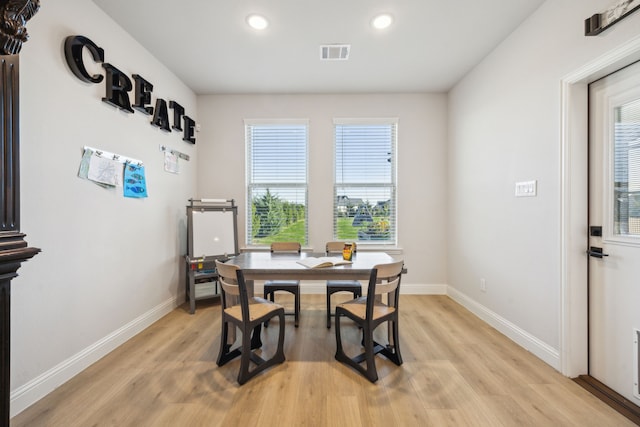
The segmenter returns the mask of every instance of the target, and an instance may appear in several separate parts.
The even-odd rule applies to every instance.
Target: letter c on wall
[[[98,83],[102,81],[104,76],[100,74],[90,75],[85,68],[83,61],[83,48],[86,47],[96,62],[104,63],[104,50],[96,45],[93,41],[83,36],[76,35],[67,37],[65,41],[65,58],[73,74],[81,80],[88,83]]]

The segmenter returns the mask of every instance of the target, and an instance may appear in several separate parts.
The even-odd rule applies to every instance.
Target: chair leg
[[[363,327],[363,332],[365,344],[365,358],[366,368],[364,372],[366,377],[373,383],[377,382],[378,377],[375,362],[374,342],[373,337],[373,332],[369,324]]]
[[[344,352],[342,345],[341,335],[340,322],[340,315],[336,310],[335,319],[335,325],[336,347],[336,351],[335,358],[340,361],[342,361],[347,358],[346,354]]]
[[[262,347],[261,334],[261,324],[257,324],[252,332],[251,349],[256,349]]]
[[[327,328],[330,329],[331,327],[331,295],[329,291],[330,290],[327,290],[326,297],[326,306],[327,324]]]
[[[242,351],[240,368],[237,380],[240,385],[244,384],[252,376],[249,370],[251,359],[251,338],[248,330],[244,330],[242,336]]]
[[[270,291],[270,292],[265,289],[264,292],[264,299],[269,299],[269,296],[272,302],[276,302],[274,300],[275,295],[275,291]],[[264,323],[264,328],[268,327],[269,320],[266,320]]]
[[[242,385],[258,374],[274,365],[285,361],[284,348],[285,325],[284,316],[284,310],[277,313],[280,325],[279,332],[278,345],[275,353],[270,359],[265,360],[251,350],[252,343],[255,339],[249,336],[249,329],[247,329],[246,339],[243,333],[242,351],[241,364],[238,376],[238,383]],[[251,362],[257,365],[250,371]],[[253,328],[254,333],[259,329],[259,325]]]
[[[283,347],[284,343],[285,331],[285,322],[284,309],[282,312],[278,314],[279,322],[279,332],[278,345],[276,353],[273,357],[274,363],[280,363],[285,361],[284,349]]]
[[[382,354],[397,365],[401,365],[403,362],[400,350],[399,335],[399,331],[398,324],[397,320],[391,320],[392,324],[391,332],[392,332],[393,343],[393,347],[388,346],[380,351],[381,355]]]
[[[223,362],[224,356],[228,353],[230,345],[227,344],[228,336],[228,324],[223,317],[221,324],[221,337],[219,353],[217,359],[217,365],[221,367],[224,363]]]
[[[294,318],[295,318],[294,325],[297,328],[299,325],[299,317],[301,305],[300,298],[300,292],[299,287],[296,292],[294,294],[295,301]]]
[[[377,353],[376,344],[373,338],[373,331],[370,325],[366,324],[362,326],[363,339],[362,343],[365,348],[365,352],[352,358],[348,357],[344,351],[342,344],[340,326],[340,321],[341,317],[340,310],[336,309],[335,321],[336,337],[336,350],[335,359],[350,366],[365,376],[370,382],[375,383],[378,379],[377,371],[375,363],[375,354]],[[366,368],[360,364],[365,361]]]
[[[227,343],[228,337],[228,329],[230,326],[235,328],[235,325],[231,325],[224,319],[222,319],[222,327],[220,347],[218,357],[216,362],[218,366],[222,366],[242,353],[238,348],[230,352],[232,345]]]

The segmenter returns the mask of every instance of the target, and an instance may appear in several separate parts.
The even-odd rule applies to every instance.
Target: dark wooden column
[[[39,10],[39,0],[0,0],[0,127],[0,202],[0,381],[0,426],[9,426],[10,418],[10,360],[11,280],[17,276],[17,271],[23,262],[36,255],[41,249],[29,247],[24,239],[25,235],[20,232],[20,184],[19,157],[20,135],[19,108],[19,54],[23,43],[28,39],[25,24]]]

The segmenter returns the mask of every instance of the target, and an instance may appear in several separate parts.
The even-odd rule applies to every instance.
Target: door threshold
[[[602,401],[636,424],[640,426],[640,407],[635,404],[594,378],[588,375],[581,375],[573,379],[573,381],[580,385]]]

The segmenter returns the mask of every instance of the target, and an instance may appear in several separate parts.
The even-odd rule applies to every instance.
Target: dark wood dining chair
[[[327,328],[330,330],[332,313],[331,308],[331,297],[334,293],[341,292],[349,292],[353,294],[353,298],[355,299],[362,296],[362,286],[359,280],[328,280],[326,283],[326,301],[327,323]],[[336,241],[326,243],[326,253],[328,256],[339,254],[341,257],[344,248],[345,242]],[[356,249],[356,242],[352,243],[352,251],[355,255]]]
[[[293,312],[285,312],[285,315],[294,315],[294,324],[296,328],[299,326],[300,302],[300,280],[268,280],[264,282],[264,298],[275,302],[275,293],[281,291],[288,292],[294,295],[294,308]],[[272,254],[283,253],[301,253],[301,244],[297,242],[273,242],[270,248]],[[267,321],[263,324],[267,327],[269,322]]]
[[[376,382],[378,378],[375,361],[375,355],[380,353],[399,366],[403,363],[401,355],[398,328],[398,306],[401,277],[403,269],[403,260],[391,263],[375,265],[371,272],[366,296],[337,305],[335,319],[335,329],[337,345],[335,359],[352,367],[361,373],[372,382]],[[364,352],[358,356],[350,357],[344,352],[341,335],[341,320],[343,316],[352,320],[362,328]],[[373,335],[375,328],[386,322],[390,322],[388,344],[383,345],[375,341]],[[382,302],[385,294],[388,302]]]
[[[221,262],[216,259],[216,266],[219,276],[221,287],[222,327],[217,365],[222,366],[237,356],[241,357],[240,368],[237,380],[241,386],[257,374],[274,365],[284,362],[285,358],[283,347],[285,331],[284,314],[284,308],[280,305],[258,297],[249,297],[242,270],[236,265]],[[277,348],[270,359],[262,359],[265,355],[260,336],[262,322],[278,316],[280,325]],[[232,350],[232,344],[227,344],[230,326],[240,328],[242,335],[242,345]],[[260,348],[262,357],[253,350]],[[256,364],[255,368],[250,369],[251,363]]]

